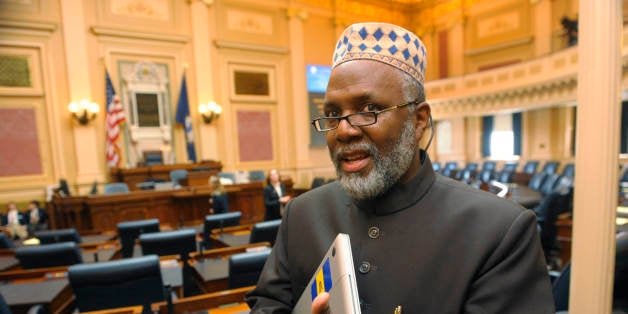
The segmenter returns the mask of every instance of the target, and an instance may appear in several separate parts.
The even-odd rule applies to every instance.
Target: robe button
[[[365,261],[363,261],[360,265],[358,270],[359,270],[360,273],[365,274],[369,272],[371,268],[371,264],[369,262]]]
[[[370,227],[368,231],[368,235],[371,239],[375,239],[379,238],[380,234],[380,229],[378,227],[372,226],[374,227]]]

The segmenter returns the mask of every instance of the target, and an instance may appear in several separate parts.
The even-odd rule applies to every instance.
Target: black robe
[[[336,182],[317,188],[294,199],[287,206],[275,245],[255,289],[246,298],[254,313],[288,313],[297,301],[332,241],[338,233],[346,233],[350,236],[362,313],[392,313],[396,306],[401,305],[404,313],[520,313],[524,314],[554,313],[550,282],[541,247],[534,213],[516,204],[434,173],[428,157],[424,154],[425,160],[418,174],[410,182],[393,186],[390,191],[374,200],[353,201]]]

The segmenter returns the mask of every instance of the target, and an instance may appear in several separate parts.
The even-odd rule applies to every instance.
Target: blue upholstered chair
[[[487,170],[494,171],[496,168],[496,162],[494,161],[484,161],[481,170]]]
[[[225,180],[226,181],[230,181],[230,184],[234,184],[236,181],[235,174],[230,172],[219,172],[218,175],[218,177]],[[223,182],[223,180],[220,181]]]
[[[156,254],[142,257],[71,266],[68,270],[68,277],[75,296],[78,310],[82,312],[139,305],[143,305],[145,312],[150,311],[150,305],[155,302],[165,301],[165,294],[159,260]]]
[[[106,195],[108,194],[123,193],[127,193],[130,191],[128,186],[126,183],[120,182],[115,182],[113,183],[109,183],[104,186],[104,192],[102,192]]]
[[[180,255],[183,261],[187,260],[190,252],[196,251],[196,231],[193,229],[182,229],[182,230],[162,232],[144,233],[139,236],[139,240],[143,255],[149,255],[154,254],[159,256],[172,255]]]
[[[46,244],[64,242],[70,242],[81,243],[81,238],[78,232],[75,228],[70,228],[68,229],[46,230],[41,231],[37,231],[34,233],[34,237],[40,240],[40,244]]]
[[[538,161],[527,161],[523,168],[523,172],[527,174],[535,174],[537,170],[539,163]]]
[[[555,174],[558,168],[559,164],[559,162],[555,161],[547,161],[544,165],[541,171],[549,175],[550,174]]]
[[[325,180],[325,178],[321,177],[314,177],[311,184],[311,189],[313,189],[323,185],[326,183]]]
[[[15,256],[20,262],[21,267],[24,269],[29,269],[60,266],[65,266],[82,263],[83,262],[81,250],[75,242],[63,242],[61,243],[57,243],[34,246],[28,246],[20,247],[15,249]]]
[[[144,159],[145,163],[146,166],[161,165],[163,164],[163,155],[162,151],[157,150],[155,151],[144,151],[143,154]]]
[[[575,175],[575,165],[572,163],[570,163],[564,166],[562,173],[562,176],[574,177]]]
[[[203,232],[203,243],[204,247],[209,248],[212,242],[210,238],[212,229],[218,229],[231,226],[236,226],[240,224],[242,213],[238,211],[234,212],[230,212],[226,213],[209,215],[205,216]]]
[[[270,254],[271,250],[270,249],[259,252],[251,252],[236,254],[229,257],[229,273],[228,284],[230,289],[254,285],[256,284],[259,278],[260,274],[267,259]]]
[[[518,165],[518,163],[516,162],[509,162],[504,165],[501,171],[504,172],[516,172]]]
[[[433,169],[435,172],[439,172],[441,168],[441,164],[438,162],[433,162],[432,165]]]
[[[253,170],[249,171],[249,180],[250,182],[265,181],[266,177],[265,172],[262,170]]]
[[[180,185],[180,181],[187,178],[187,174],[188,174],[187,170],[183,169],[176,169],[178,170],[174,170],[170,171],[169,176],[172,182],[175,186]]]
[[[8,249],[15,248],[15,245],[13,241],[7,237],[4,233],[0,233],[0,249]]]
[[[141,234],[155,232],[160,232],[159,219],[149,219],[147,220],[130,221],[122,222],[117,224],[118,236],[120,241],[121,247],[121,254],[123,258],[127,258],[133,256],[133,250],[135,243],[135,241]]]
[[[612,313],[624,313],[628,312],[628,287],[628,232],[621,232],[616,235],[616,246],[614,278],[613,301],[613,310],[618,311]],[[553,282],[552,292],[553,292],[556,311],[567,311],[569,304],[569,294],[571,267],[571,263],[568,263],[557,278]]]
[[[276,220],[273,220],[257,223],[253,226],[250,236],[249,243],[270,242],[272,247],[274,245],[281,222],[281,218]]]

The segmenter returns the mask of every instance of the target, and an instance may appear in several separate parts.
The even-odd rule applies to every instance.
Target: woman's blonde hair
[[[225,189],[221,182],[220,183],[220,178],[216,176],[211,176],[209,180],[210,184],[214,187],[214,191],[213,189],[212,194],[223,194],[225,193]]]

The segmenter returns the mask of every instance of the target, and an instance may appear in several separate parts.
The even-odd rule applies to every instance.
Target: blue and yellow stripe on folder
[[[325,261],[323,265],[316,275],[316,279],[311,286],[311,290],[312,300],[322,292],[328,292],[332,287],[332,280],[330,262],[328,257]]]

